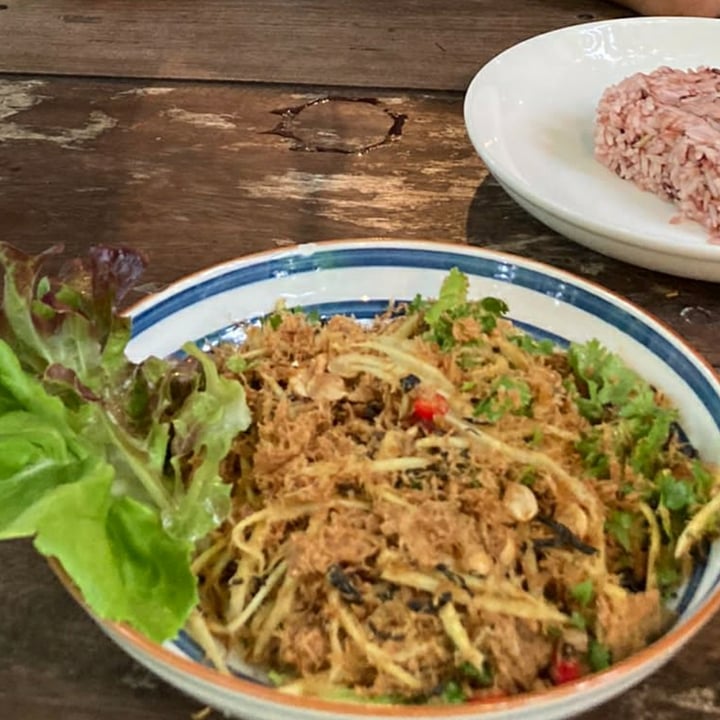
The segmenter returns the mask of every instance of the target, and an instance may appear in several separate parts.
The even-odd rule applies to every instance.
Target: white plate
[[[680,18],[633,18],[578,25],[538,36],[505,51],[483,67],[470,84],[465,101],[465,120],[470,140],[492,174],[518,203],[547,225],[570,238],[601,253],[645,267],[687,277],[720,281],[720,245],[709,243],[707,232],[695,223],[670,224],[676,207],[619,178],[593,158],[594,113],[600,96],[607,87],[636,72],[648,72],[663,65],[686,69],[703,65],[720,67],[720,21],[712,19]]]

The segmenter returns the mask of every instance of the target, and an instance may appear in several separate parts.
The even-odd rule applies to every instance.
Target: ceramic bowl
[[[487,63],[471,81],[465,99],[465,120],[469,138],[492,174],[518,204],[545,224],[569,238],[603,254],[647,268],[698,279],[720,281],[720,244],[709,242],[708,233],[694,222],[670,223],[677,213],[675,206],[622,180],[594,159],[593,137],[596,106],[605,88],[637,72],[649,72],[663,65],[685,70],[702,66],[720,67],[720,23],[713,19],[669,18],[633,18],[582,24],[540,35],[508,49]]]
[[[720,461],[720,384],[712,369],[677,336],[637,307],[598,286],[564,272],[522,258],[469,247],[431,242],[362,241],[311,244],[240,258],[193,275],[144,300],[133,309],[134,335],[128,352],[136,361],[150,354],[167,355],[191,338],[201,343],[233,337],[233,322],[265,314],[282,297],[288,305],[312,306],[326,313],[349,313],[364,319],[385,308],[389,300],[410,300],[418,293],[433,297],[449,268],[457,267],[469,276],[471,292],[477,296],[494,295],[507,301],[512,319],[534,334],[560,341],[596,338],[621,355],[674,401],[681,414],[681,425],[701,455],[708,460]],[[720,545],[715,544],[705,565],[699,566],[678,600],[678,622],[656,643],[608,670],[538,694],[529,694],[485,705],[412,706],[366,705],[289,696],[244,677],[224,676],[204,663],[201,651],[185,634],[162,646],[121,625],[100,622],[106,633],[134,658],[169,683],[206,704],[243,720],[310,720],[358,720],[365,717],[455,720],[472,717],[487,720],[551,720],[575,715],[626,690],[660,667],[707,621],[720,604]]]

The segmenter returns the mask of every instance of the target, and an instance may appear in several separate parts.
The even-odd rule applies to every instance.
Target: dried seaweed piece
[[[334,563],[328,569],[326,577],[328,581],[333,587],[337,589],[344,601],[350,604],[363,604],[363,599],[362,595],[339,565]]]
[[[542,523],[553,531],[554,536],[549,538],[537,538],[533,540],[533,545],[536,549],[551,548],[558,548],[573,549],[587,555],[593,555],[598,553],[598,549],[585,543],[579,538],[566,526],[548,517],[537,515],[536,520]]]
[[[465,580],[462,576],[454,572],[444,563],[440,563],[435,566],[435,569],[439,572],[451,582],[464,590],[469,594],[473,595]]]

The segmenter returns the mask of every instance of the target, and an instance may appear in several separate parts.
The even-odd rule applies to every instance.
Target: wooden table
[[[466,138],[462,113],[463,90],[477,69],[498,52],[534,34],[579,22],[627,15],[620,7],[600,0],[529,0],[507,4],[482,0],[368,0],[360,4],[326,0],[228,0],[89,3],[69,0],[8,0],[0,5],[0,225],[3,239],[32,252],[63,241],[68,255],[81,253],[92,243],[122,244],[142,249],[152,257],[144,288],[151,290],[203,266],[254,251],[313,240],[374,237],[438,239],[500,249],[546,261],[602,283],[657,314],[720,368],[720,300],[716,285],[678,279],[622,264],[577,246],[544,227],[521,210],[488,175]],[[10,720],[187,720],[200,706],[163,684],[116,649],[65,592],[27,542],[0,543],[0,717]],[[652,679],[586,716],[665,720],[720,717],[720,618]],[[375,143],[380,145],[362,154],[353,151]]]

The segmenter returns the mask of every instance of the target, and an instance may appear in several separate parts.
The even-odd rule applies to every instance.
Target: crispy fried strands
[[[661,591],[674,586],[688,562],[676,562],[715,520],[720,493],[703,508],[693,497],[683,512],[698,511],[684,531],[678,529],[679,483],[700,473],[672,437],[662,438],[665,483],[659,491],[631,453],[612,454],[625,428],[609,411],[594,420],[576,398],[590,391],[584,381],[574,381],[567,355],[559,350],[544,351],[505,320],[462,314],[432,336],[421,310],[399,318],[389,314],[368,327],[339,316],[321,324],[303,315],[281,310],[262,326],[250,328],[243,348],[219,347],[214,354],[220,369],[244,382],[254,419],[253,428],[237,440],[222,472],[234,488],[232,517],[199,551],[193,567],[200,580],[202,618],[195,617],[194,631],[218,666],[218,643],[232,656],[265,667],[286,692],[396,701],[438,701],[451,686],[465,694],[501,691],[508,694],[541,688],[550,682],[552,660],[559,651],[576,656],[589,672],[601,646],[614,661],[642,647],[663,629]],[[714,494],[715,481],[705,483],[709,495]]]

